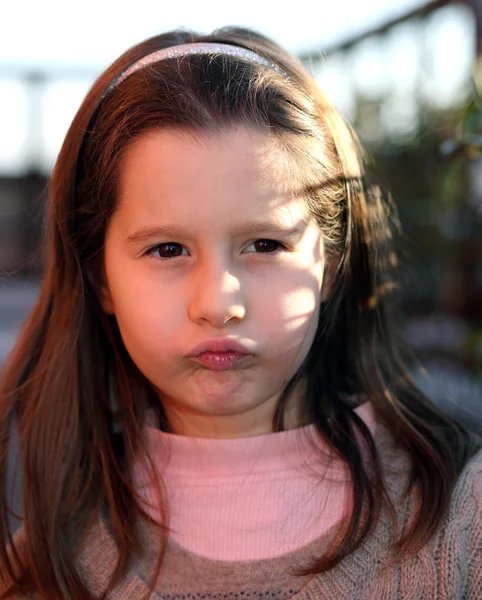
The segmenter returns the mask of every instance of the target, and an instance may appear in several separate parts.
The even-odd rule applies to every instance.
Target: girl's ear
[[[325,265],[324,275],[322,282],[321,297],[320,299],[322,303],[327,302],[331,294],[335,277],[336,271],[336,261],[333,260],[333,258],[327,258]]]
[[[110,291],[107,283],[104,271],[99,275],[97,273],[93,273],[89,268],[87,271],[87,277],[97,296],[103,310],[108,314],[115,314],[114,306]]]
[[[105,313],[113,315],[115,313],[112,299],[109,288],[105,282],[102,282],[99,288],[99,300]]]

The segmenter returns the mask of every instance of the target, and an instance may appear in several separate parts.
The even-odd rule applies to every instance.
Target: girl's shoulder
[[[392,433],[382,423],[378,422],[375,437],[375,442],[381,461],[381,466],[389,489],[400,492],[400,494],[394,493],[394,500],[402,496],[401,492],[405,485],[411,466],[411,461],[406,451],[402,450],[396,442]],[[480,501],[482,494],[482,447],[479,447],[472,457],[468,460],[458,478],[452,493],[451,508],[451,514],[462,508],[461,503],[467,502],[467,493]]]
[[[435,543],[442,543],[445,538],[450,538],[451,543],[459,542],[452,550],[458,550],[468,543],[467,552],[471,547],[479,553],[482,546],[482,448],[479,448],[467,462],[458,477],[452,492],[449,506],[444,518],[435,535]],[[419,507],[415,492],[407,499],[404,493],[411,468],[411,462],[406,452],[400,449],[395,442],[393,437],[386,429],[382,427],[377,438],[377,444],[381,459],[383,472],[389,496],[400,512],[403,521],[407,522],[411,520]]]
[[[470,489],[479,499],[482,494],[482,448],[480,448],[468,462],[464,468],[458,480],[454,493],[454,500],[457,501],[458,499],[463,497],[462,490],[466,492]]]
[[[408,598],[423,597],[429,599],[465,598],[469,600],[480,600],[482,596],[482,448],[468,461],[459,476],[452,492],[450,503],[444,518],[431,538],[421,549],[395,564],[388,563],[387,569],[376,576],[375,570],[364,581],[366,595],[360,593],[359,598]],[[408,524],[420,506],[415,494],[407,498],[402,492],[407,481],[407,464],[405,454],[392,446],[390,454],[381,457],[389,480],[389,494],[396,503],[395,507],[400,519],[399,523]],[[389,528],[385,517],[380,524],[380,529],[371,536],[362,552],[368,564],[378,564],[378,558],[383,564],[386,554]],[[350,561],[350,573],[357,567]],[[395,589],[400,591],[397,597]],[[361,581],[364,574],[360,572]]]
[[[480,600],[482,596],[482,562],[481,558],[482,546],[482,450],[479,450],[468,462],[459,477],[453,492],[448,513],[437,535],[424,554],[426,558],[433,560],[436,566],[437,580],[439,586],[457,591],[459,595],[450,597],[462,597],[471,600]]]
[[[455,522],[477,532],[482,540],[482,449],[479,449],[471,459],[467,463],[459,477],[453,492],[448,519],[449,524]]]

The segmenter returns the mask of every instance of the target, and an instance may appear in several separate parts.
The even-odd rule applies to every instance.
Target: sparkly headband
[[[254,52],[244,48],[227,44],[213,43],[190,43],[166,48],[156,51],[141,58],[130,66],[113,80],[106,91],[104,97],[114,88],[127,78],[131,74],[145,67],[157,62],[167,59],[190,55],[211,54],[219,54],[237,57],[252,63],[268,67],[286,77],[288,76],[278,65],[261,56]]]

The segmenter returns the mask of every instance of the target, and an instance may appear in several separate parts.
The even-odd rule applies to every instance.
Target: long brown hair
[[[347,399],[356,395],[369,398],[377,416],[411,460],[410,484],[417,484],[421,507],[409,531],[395,543],[398,554],[414,552],[428,541],[444,517],[456,479],[476,447],[467,429],[433,405],[415,386],[404,363],[394,290],[396,267],[393,239],[398,227],[395,210],[388,197],[366,180],[363,156],[355,136],[298,61],[276,44],[251,30],[227,27],[205,37],[179,30],[154,37],[130,49],[98,78],[76,115],[61,150],[51,179],[45,269],[40,295],[3,370],[0,391],[0,558],[3,578],[11,591],[33,589],[43,598],[92,598],[75,567],[78,550],[90,527],[104,510],[119,549],[119,561],[111,585],[123,577],[140,542],[131,525],[132,510],[146,519],[129,475],[135,457],[146,449],[141,430],[149,409],[158,411],[161,428],[169,427],[155,393],[131,360],[121,340],[114,317],[105,315],[99,301],[105,229],[115,208],[118,167],[126,148],[137,136],[151,129],[169,126],[203,132],[241,124],[269,131],[300,167],[302,193],[322,231],[333,272],[330,298],[321,306],[317,335],[304,364],[286,387],[272,424],[275,431],[282,430],[284,404],[297,380],[307,380],[305,411],[319,432],[349,466],[353,484],[353,511],[341,542],[307,570],[312,573],[322,572],[336,565],[371,533],[383,506],[389,503],[376,446],[369,430]],[[233,56],[195,56],[165,60],[136,72],[105,94],[111,82],[133,62],[157,49],[195,41],[214,41],[246,47],[278,64],[285,75]],[[12,543],[7,502],[6,477],[9,436],[14,419],[17,425],[23,480],[23,523],[26,547],[22,557]],[[162,532],[161,565],[168,533],[167,520]],[[362,458],[361,443],[369,449],[368,466]]]

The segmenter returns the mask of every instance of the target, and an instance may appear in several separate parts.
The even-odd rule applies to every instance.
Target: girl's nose
[[[204,322],[209,323],[212,327],[220,329],[231,319],[244,320],[246,309],[242,296],[239,278],[230,273],[227,269],[220,266],[212,265],[210,267],[201,269],[196,274],[190,296],[189,317],[193,322],[201,324]]]

